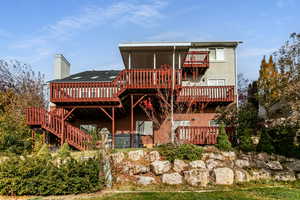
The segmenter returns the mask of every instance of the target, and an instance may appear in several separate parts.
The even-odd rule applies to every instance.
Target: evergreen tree
[[[227,136],[226,132],[223,122],[220,126],[219,131],[219,133],[217,137],[217,144],[216,146],[221,150],[228,151],[232,149],[231,143],[230,142],[228,138],[228,134]]]

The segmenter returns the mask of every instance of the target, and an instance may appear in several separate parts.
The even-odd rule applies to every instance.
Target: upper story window
[[[209,56],[210,60],[215,61],[224,61],[225,59],[224,48],[209,48],[210,53]]]

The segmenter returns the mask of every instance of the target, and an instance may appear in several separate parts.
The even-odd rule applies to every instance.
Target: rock
[[[265,164],[267,165],[269,169],[274,170],[282,170],[283,168],[279,161],[270,161]]]
[[[266,153],[259,153],[256,155],[256,159],[266,161],[270,159],[270,156]]]
[[[195,160],[197,161],[193,161],[189,163],[189,166],[192,168],[199,168],[206,169],[206,165],[205,165],[204,161],[200,160]]]
[[[250,171],[251,180],[263,180],[261,179],[266,180],[271,179],[271,173],[268,171],[264,169],[257,169]]]
[[[146,156],[146,160],[151,161],[149,162],[153,162],[157,160],[160,160],[160,155],[158,151],[153,151],[149,152]]]
[[[169,184],[169,185],[173,185],[182,184],[182,176],[178,173],[172,173],[168,174],[163,174],[162,177],[162,183]]]
[[[288,169],[296,172],[300,172],[300,160],[296,160],[292,162],[287,162],[289,163],[285,164],[286,168],[288,168]]]
[[[175,172],[179,172],[179,173],[185,169],[185,168],[189,165],[184,162],[184,161],[176,159],[175,158],[173,169]]]
[[[296,179],[294,172],[290,171],[279,171],[281,172],[276,172],[273,174],[273,178],[277,181],[295,181]]]
[[[234,162],[236,167],[241,168],[249,167],[250,166],[250,162],[247,160],[237,159],[239,160],[235,160],[235,162]]]
[[[297,173],[296,175],[296,179],[298,179],[299,181],[300,177],[300,173]]]
[[[235,182],[239,183],[244,182],[248,182],[250,178],[250,177],[247,171],[240,169],[236,169],[234,172],[235,178]]]
[[[256,160],[252,163],[254,163],[255,168],[268,168],[268,167],[265,161],[260,160]]]
[[[221,165],[220,161],[214,160],[215,159],[210,159],[206,161],[206,166],[208,170],[211,170],[215,168],[216,167],[222,166]]]
[[[235,160],[236,158],[236,153],[234,152],[221,152],[222,155],[226,158],[230,160]]]
[[[234,178],[234,173],[232,169],[228,168],[216,168],[215,170],[214,168],[215,183],[218,184],[225,185],[229,185],[233,184]]]
[[[144,157],[144,151],[142,150],[135,150],[137,151],[132,151],[128,152],[128,158],[133,161],[135,161],[139,160]]]
[[[193,169],[189,171],[184,171],[184,178],[189,185],[194,186],[201,186],[205,187],[208,184],[209,180],[209,171],[206,169]]]
[[[202,159],[205,160],[210,159],[221,160],[225,160],[225,158],[222,154],[218,153],[203,153],[202,155]]]
[[[123,176],[117,176],[116,179],[116,183],[118,183],[122,184],[127,182],[131,182],[130,181],[127,177]]]
[[[151,163],[151,167],[153,171],[156,175],[159,175],[167,172],[171,169],[171,165],[169,161],[155,161]]]
[[[132,175],[134,175],[148,173],[150,171],[150,167],[139,164],[134,164],[130,162],[126,161],[128,162],[123,162],[122,171],[122,173]]]
[[[119,152],[111,154],[111,158],[114,164],[118,164],[122,162],[125,157],[125,156],[123,152]]]
[[[145,176],[137,176],[137,184],[142,185],[147,185],[156,183],[155,179],[153,177]]]

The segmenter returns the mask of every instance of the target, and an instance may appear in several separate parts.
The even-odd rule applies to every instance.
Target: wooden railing
[[[189,67],[196,68],[205,68],[209,67],[209,51],[190,51],[186,53],[186,58],[183,64],[183,67],[186,67],[191,68]]]
[[[54,82],[50,84],[50,98],[51,102],[86,102],[109,101],[119,101],[118,97],[120,93],[127,89],[140,89],[163,88],[171,88],[172,84],[172,69],[126,69],[121,71],[117,77],[111,82]],[[176,70],[174,74],[175,74],[175,86],[181,86],[181,70]]]
[[[183,86],[179,92],[177,99],[178,102],[184,102],[194,100],[194,101],[209,102],[230,102],[234,101],[234,86]]]
[[[64,136],[65,141],[70,145],[80,150],[84,150],[87,149],[87,145],[90,140],[91,142],[91,136],[85,133],[85,132],[65,121],[63,121],[62,117],[59,116],[54,114],[47,111],[42,108],[36,108],[32,107],[26,109],[26,116],[27,124],[30,125],[37,125],[46,130],[57,136],[58,138],[62,138]]]
[[[200,145],[209,144],[216,144],[217,142],[217,138],[219,131],[219,127],[210,127],[192,126],[180,126],[175,129],[176,137],[176,138],[179,143],[194,144]],[[233,128],[227,127],[229,128],[225,128],[228,135],[231,135],[234,130]]]

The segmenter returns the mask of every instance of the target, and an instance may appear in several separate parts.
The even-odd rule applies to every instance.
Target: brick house
[[[111,134],[112,147],[124,147],[151,146],[176,141],[185,143],[204,144],[215,144],[218,129],[214,120],[217,106],[226,106],[236,100],[237,88],[236,89],[237,75],[236,48],[240,42],[158,42],[128,43],[118,44],[124,66],[123,70],[86,71],[70,75],[70,63],[60,54],[56,55],[54,65],[54,73],[55,79],[49,82],[51,104],[49,111],[39,108],[27,108],[27,124],[34,128],[40,128],[44,130],[49,141],[60,143],[66,142],[75,148],[81,150],[86,149],[86,141],[91,140],[90,131],[97,129],[107,128]]]

